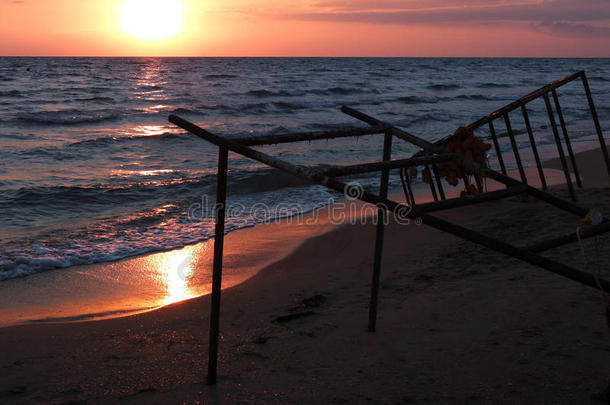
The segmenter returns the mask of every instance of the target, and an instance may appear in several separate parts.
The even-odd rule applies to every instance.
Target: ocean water
[[[610,59],[472,59],[348,58],[0,58],[0,281],[73,265],[112,261],[149,252],[167,250],[209,239],[213,233],[213,204],[215,197],[216,148],[166,122],[169,114],[177,114],[223,136],[242,136],[293,131],[324,130],[345,126],[365,126],[339,111],[340,105],[348,105],[395,124],[432,142],[545,84],[579,70],[586,70],[605,134],[610,130]],[[278,217],[309,211],[340,197],[322,187],[307,184],[239,156],[230,155],[228,231]],[[381,136],[266,147],[260,149],[300,165],[343,164],[378,160],[381,153]],[[595,134],[580,81],[558,90],[575,149],[590,145]],[[553,153],[553,139],[542,101],[528,106],[537,142],[549,156]],[[411,156],[418,149],[396,141],[393,151],[395,158]],[[366,176],[356,179],[369,188],[377,184],[375,177]],[[515,116],[512,127],[522,132],[523,121]],[[527,147],[527,137],[519,137],[520,147]],[[501,148],[508,151],[511,145],[504,138]],[[504,131],[498,122],[497,130],[502,136]],[[398,184],[395,174],[391,179],[393,186]],[[493,150],[489,160],[495,165]]]

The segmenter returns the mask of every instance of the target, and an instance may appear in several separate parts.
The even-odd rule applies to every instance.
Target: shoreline
[[[173,303],[210,294],[213,243],[214,238],[202,242],[164,251],[148,253],[115,261],[76,266],[33,274],[27,277],[5,280],[0,285],[0,328],[31,324],[86,322],[118,318],[157,310]],[[244,282],[269,265],[289,255],[309,238],[331,231],[334,227],[343,226],[348,222],[362,222],[361,216],[371,215],[375,210],[373,206],[360,201],[351,201],[343,198],[332,204],[323,206],[311,211],[258,224],[230,232],[225,235],[225,251],[223,267],[223,290]],[[432,201],[427,185],[419,182],[414,189],[418,203]],[[546,171],[548,184],[561,184],[564,180],[558,164]],[[389,191],[393,199],[404,202],[404,194],[398,186]],[[458,197],[458,188],[446,188],[447,198]],[[497,189],[499,185],[489,179],[487,186],[490,190]],[[527,168],[530,178],[535,179],[534,168]]]
[[[76,266],[33,274],[27,277],[7,280],[0,284],[0,328],[38,323],[42,324],[105,320],[154,311],[176,302],[208,295],[210,291],[213,243],[214,238],[202,242],[164,251],[148,253],[115,261]],[[289,255],[308,239],[349,223],[361,223],[370,221],[362,217],[373,215],[376,210],[372,205],[359,201],[351,201],[343,198],[334,203],[325,205],[314,210],[238,229],[225,234],[225,251],[223,263],[223,291],[244,282],[269,265]],[[418,183],[414,191],[418,203],[429,202],[433,199],[425,183]],[[546,170],[549,184],[561,184],[564,180],[560,171]],[[404,202],[404,195],[398,186],[390,191],[390,198]],[[458,197],[458,187],[445,190],[448,198]],[[490,180],[487,185],[490,190],[498,189],[499,185]],[[534,168],[527,168],[528,174],[533,175]],[[14,304],[23,303],[23,307]]]

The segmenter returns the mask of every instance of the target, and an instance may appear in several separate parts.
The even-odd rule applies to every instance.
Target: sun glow
[[[194,271],[193,258],[191,249],[185,248],[185,249],[166,253],[165,261],[163,268],[166,277],[165,281],[166,291],[166,295],[164,301],[165,305],[188,299],[196,295],[191,289],[189,283]]]
[[[159,40],[169,38],[179,33],[182,29],[183,15],[182,17],[183,7],[181,0],[125,0],[122,5],[122,27],[123,31],[137,38],[145,40]]]

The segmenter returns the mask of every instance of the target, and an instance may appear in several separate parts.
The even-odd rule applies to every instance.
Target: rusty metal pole
[[[546,180],[541,162],[530,122],[529,117],[526,106],[522,104],[521,109],[523,115],[529,139],[537,167],[543,190],[547,190],[547,185]]]
[[[505,165],[502,156],[499,144],[493,123],[493,120],[489,120],[489,124],[490,134],[492,138],[498,159],[500,166],[502,174],[507,175],[507,173]]]
[[[433,180],[434,175],[432,171],[430,169],[428,165],[425,165],[424,168],[429,171],[428,172],[430,176],[430,182],[429,184],[432,196],[433,196],[434,201],[438,201],[439,200],[438,197],[434,183],[434,178]]]
[[[405,199],[409,206],[415,206],[415,200],[414,195],[412,191],[412,188],[410,179],[410,175],[406,169],[402,169],[399,171],[403,188],[403,190],[405,195]]]
[[[590,109],[602,151],[607,168],[608,173],[610,176],[610,158],[607,149],[598,117],[591,93],[586,75],[584,72],[579,72],[581,73],[581,77]]]
[[[516,162],[520,175],[521,179],[523,183],[527,184],[527,178],[523,167],[518,148],[508,113],[503,116],[507,130],[507,131],[511,144],[514,154]]]
[[[220,304],[222,281],[222,267],[226,206],[227,182],[228,158],[228,150],[226,146],[220,146],[219,149],[217,178],[217,201],[215,209],[216,215],[213,266],[212,292],[210,316],[209,347],[209,353],[207,383],[209,385],[215,385],[217,378],[218,345],[219,341]]]
[[[553,110],[547,93],[543,95],[552,130],[557,147],[563,171],[565,176],[569,191],[573,201],[576,201],[576,196],[567,164],[561,141],[555,120]]]
[[[576,161],[568,134],[567,128],[565,122],[562,111],[556,91],[553,88],[552,93],[553,97],[560,124],[565,141],[567,150],[570,158],[577,185],[580,189],[583,187],[578,170]]]
[[[446,198],[442,184],[442,180],[440,176],[439,175],[437,166],[434,162],[431,166],[432,166],[432,172],[433,172],[441,200],[445,200]]]
[[[377,313],[379,289],[382,257],[383,255],[384,231],[385,223],[387,220],[387,207],[378,204],[378,209],[376,233],[373,272],[372,277],[370,299],[368,328],[369,332],[376,332]],[[389,169],[381,170],[380,192],[379,196],[383,199],[387,198],[389,182]],[[382,160],[387,161],[391,159],[392,139],[393,137],[391,132],[386,132],[384,138],[383,155]]]

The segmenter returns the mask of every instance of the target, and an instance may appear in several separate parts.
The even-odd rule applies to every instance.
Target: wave
[[[204,77],[204,78],[211,79],[226,79],[235,78],[239,77],[237,75],[229,74],[209,74],[205,76]]]
[[[337,107],[337,103],[333,102],[319,102],[321,101],[313,102],[281,102],[276,102],[272,105],[280,109],[288,111],[293,110],[307,109],[311,109],[328,108]]]
[[[94,313],[90,313],[79,315],[74,316],[56,317],[49,317],[37,319],[31,319],[26,322],[30,323],[52,323],[63,322],[61,323],[69,322],[89,320],[104,318],[112,316],[134,314],[156,308],[154,307],[143,307],[136,309],[127,309],[110,311],[106,311]]]
[[[311,89],[293,90],[289,91],[287,90],[273,91],[265,89],[251,90],[245,93],[247,95],[261,98],[270,97],[299,97],[307,95],[329,96],[338,95],[351,95],[368,93],[377,94],[380,92],[375,89],[369,89],[350,87],[346,87],[336,86],[338,87],[333,87],[321,89]]]
[[[377,94],[380,92],[375,89],[366,89],[362,87],[357,88],[353,87],[330,87],[332,88],[321,89],[317,89],[307,90],[307,93],[317,95],[324,95],[322,96],[331,95],[351,95],[369,93]]]
[[[373,76],[382,78],[386,78],[390,77],[390,75],[386,73],[374,71],[370,72],[368,72],[366,73],[370,76]]]
[[[76,101],[95,102],[110,103],[114,103],[115,99],[111,97],[106,97],[100,96],[98,97],[78,98],[74,100]]]
[[[264,97],[294,97],[306,95],[306,91],[288,91],[284,90],[278,91],[272,91],[264,89],[257,90],[251,90],[244,94],[251,96],[263,98]]]
[[[435,103],[439,102],[440,99],[438,97],[430,96],[422,96],[416,95],[414,96],[407,96],[398,98],[398,100],[404,103],[409,104],[430,103]]]
[[[452,90],[461,88],[461,86],[454,84],[433,84],[435,85],[430,85],[426,88],[437,91]]]
[[[173,111],[174,113],[191,114],[197,114],[204,115],[206,110],[214,111],[218,113],[260,114],[272,113],[276,112],[289,113],[304,109],[332,108],[338,106],[336,102],[316,101],[272,101],[274,102],[252,103],[246,103],[231,105],[222,104],[206,105],[199,105],[194,109],[180,108]]]
[[[21,123],[41,125],[74,125],[98,123],[115,120],[121,117],[121,112],[114,110],[103,110],[87,112],[76,109],[68,109],[70,110],[47,111],[41,111],[29,113],[21,113],[16,115],[15,120]]]
[[[451,120],[451,116],[448,114],[440,113],[434,114],[436,113],[429,113],[413,118],[409,121],[410,124],[414,124],[423,121],[432,121],[447,122]]]
[[[150,92],[154,91],[163,90],[163,87],[158,85],[143,85],[137,87],[137,90],[146,91],[150,91]]]
[[[0,212],[4,215],[28,216],[35,212],[45,213],[47,209],[67,209],[71,212],[94,212],[91,207],[116,207],[135,202],[140,202],[152,199],[174,198],[179,194],[181,198],[204,191],[213,191],[215,184],[215,172],[210,170],[210,174],[190,178],[188,173],[180,172],[170,172],[161,176],[153,177],[135,174],[116,184],[107,183],[84,186],[36,186],[0,191]],[[236,196],[304,185],[308,183],[294,176],[270,168],[255,170],[232,170],[229,182],[232,191]]]
[[[494,101],[515,100],[519,98],[519,96],[507,94],[494,94],[490,95],[478,94],[463,94],[455,97],[456,99],[469,100],[475,100]]]
[[[186,141],[192,141],[193,138],[182,132],[166,132],[161,134],[153,135],[127,136],[123,137],[111,136],[107,136],[67,143],[59,146],[42,146],[18,150],[16,150],[12,153],[22,158],[38,158],[45,157],[60,161],[65,161],[75,159],[89,158],[93,150],[96,153],[106,153],[103,148],[116,146],[123,148],[127,147],[133,143],[137,148],[139,142],[144,142],[149,145],[152,140],[156,140],[172,143]],[[37,139],[37,137],[29,136],[4,136],[19,139]]]
[[[23,96],[23,94],[17,90],[12,90],[8,91],[0,91],[0,97],[11,98],[22,98]]]
[[[72,205],[80,208],[84,205],[88,220],[85,226],[74,226],[68,217],[58,225],[53,225],[37,232],[33,243],[31,238],[16,239],[1,246],[3,254],[0,258],[0,281],[48,270],[86,264],[113,261],[150,252],[168,250],[205,240],[213,236],[215,174],[205,178],[210,188],[195,187],[190,194],[175,191],[163,193],[166,198],[160,198],[151,202],[151,197],[167,190],[157,187],[139,197],[140,203],[131,205],[121,202],[121,212],[113,211],[101,217],[86,211],[92,209],[83,202],[80,196],[78,202],[70,201]],[[294,215],[277,197],[267,201],[278,206],[267,213],[260,211],[261,198],[260,194],[280,188],[308,185],[301,180],[273,169],[264,169],[253,172],[232,172],[229,185],[233,192],[226,223],[227,232],[253,225],[268,218],[276,218]],[[314,187],[308,187],[297,193],[302,199],[300,212],[310,212],[328,199],[329,194]],[[20,197],[28,201],[44,196],[48,193],[57,192],[76,195],[91,191],[83,188],[63,189],[48,187],[34,190],[19,190]],[[48,212],[50,202],[47,194],[45,201],[38,202],[40,211]],[[31,206],[21,206],[21,212],[37,213],[36,208]],[[100,195],[108,194],[99,189],[95,193],[95,201]],[[141,211],[141,203],[145,199],[149,208]],[[175,195],[181,195],[181,200],[175,201]],[[97,202],[107,206],[108,200]],[[2,215],[14,215],[11,211]],[[73,216],[80,213],[72,211]]]
[[[489,83],[484,83],[477,86],[479,88],[512,88],[513,86],[509,84],[502,84],[498,83],[488,82]]]

